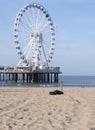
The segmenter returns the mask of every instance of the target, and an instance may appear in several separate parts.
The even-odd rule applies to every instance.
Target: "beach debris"
[[[90,130],[95,130],[95,128],[91,128]]]
[[[49,92],[50,95],[58,95],[65,94],[63,92],[59,90],[57,90]]]
[[[52,115],[52,113],[50,112],[48,112],[48,115]]]

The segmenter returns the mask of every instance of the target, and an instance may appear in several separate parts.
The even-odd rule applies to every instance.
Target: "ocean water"
[[[65,76],[61,75],[60,77],[60,81],[61,79],[63,81],[63,85],[66,87],[95,87],[95,76]]]
[[[9,81],[0,81],[0,87],[55,87],[60,86],[60,81],[64,82],[63,83],[63,86],[66,87],[95,87],[95,76],[68,76],[60,75],[59,78],[59,83],[56,84],[52,83],[53,84],[49,83],[51,84],[44,83],[40,84],[41,83],[36,84],[32,83],[17,83]]]

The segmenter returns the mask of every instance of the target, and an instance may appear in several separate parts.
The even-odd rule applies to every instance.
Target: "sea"
[[[63,85],[63,87],[95,87],[95,76],[72,76],[60,75],[59,78],[59,83],[55,84],[55,83],[50,84],[52,83],[41,83],[43,84],[39,83],[35,84],[37,83],[20,83],[22,82],[17,83],[9,81],[0,81],[0,87],[56,87],[60,86],[60,81],[62,81]]]

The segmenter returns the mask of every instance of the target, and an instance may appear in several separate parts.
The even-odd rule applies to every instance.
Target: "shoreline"
[[[16,86],[11,86],[7,85],[9,86],[0,86],[0,90],[2,88],[8,89],[6,88],[11,88],[9,89],[14,88],[18,88],[16,89],[23,88],[21,89],[26,88],[28,89],[33,88],[48,88],[46,89],[50,88],[54,88],[57,89],[58,88],[59,90],[60,86],[60,85],[57,86],[47,85],[33,86],[22,86],[24,85]],[[85,85],[81,86],[83,85],[79,86],[74,85],[76,86],[70,85],[72,86],[68,85],[70,86],[63,86],[63,90],[65,88],[95,88],[95,86],[91,86]],[[32,85],[33,85],[33,84],[32,83]]]

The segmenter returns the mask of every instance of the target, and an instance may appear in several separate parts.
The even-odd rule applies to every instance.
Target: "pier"
[[[20,68],[7,69],[9,68],[4,69],[0,69],[0,81],[15,81],[17,84],[17,82],[30,83],[58,83],[59,81],[59,75],[61,72],[60,73],[60,68],[58,67],[49,67],[46,69],[41,69],[43,70],[39,69],[33,70],[22,68],[18,69]]]
[[[0,81],[14,81],[17,83],[21,82],[30,83],[58,83],[59,81],[60,68],[58,67],[49,67],[51,61],[53,57],[55,49],[55,30],[53,22],[49,14],[43,6],[38,3],[33,3],[25,6],[17,13],[14,25],[14,40],[17,52],[20,58],[18,64],[17,62],[17,67],[5,67],[1,66],[0,69]],[[31,11],[30,17],[28,20],[28,16],[29,17],[27,13],[24,13],[27,11]],[[27,35],[23,35],[26,31],[26,27],[28,28],[27,33]],[[28,23],[32,20],[31,26],[28,25]],[[27,20],[24,19],[23,16],[27,18]],[[44,18],[42,20],[42,16],[43,14]],[[22,23],[26,24],[25,25],[24,27]],[[38,10],[39,14],[35,12],[37,12]],[[32,17],[33,19],[33,20],[31,19]],[[39,26],[40,23],[40,28]],[[23,33],[18,33],[21,32]]]

